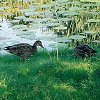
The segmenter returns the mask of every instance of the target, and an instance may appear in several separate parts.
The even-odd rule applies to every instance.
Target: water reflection
[[[36,36],[37,37],[32,39],[32,35],[30,33],[31,37],[30,35],[31,39],[28,39],[27,37],[29,36],[26,34],[27,35],[26,38],[20,38],[22,37],[18,36],[19,33],[20,35],[20,32],[19,31],[15,29],[15,30],[11,27],[11,23],[9,21],[3,20],[5,21],[0,22],[0,27],[1,25],[0,30],[1,28],[0,33],[0,48],[3,50],[0,50],[0,54],[4,54],[3,53],[5,54],[6,53],[3,49],[5,46],[12,45],[19,43],[28,43],[32,45],[33,45],[33,44],[36,40],[41,39],[41,41],[43,42],[44,47],[48,50],[52,50],[50,46],[48,45],[51,43],[56,43],[52,40],[50,41],[44,40],[40,38],[43,37],[43,33],[42,33],[41,29],[33,30],[32,29],[28,31],[33,32],[34,32],[34,33]],[[24,32],[25,31],[21,32],[23,35],[24,33]],[[26,31],[25,33],[27,33],[29,32]],[[49,34],[50,36],[50,33]]]

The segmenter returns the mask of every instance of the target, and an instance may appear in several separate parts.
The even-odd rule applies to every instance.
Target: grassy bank
[[[76,58],[72,55],[72,50],[68,50],[64,51],[63,49],[63,51],[59,51],[59,60],[57,63],[56,58],[56,52],[50,52],[49,54],[46,52],[40,52],[35,55],[28,60],[24,62],[20,62],[18,57],[10,55],[5,55],[0,57],[0,100],[100,100],[100,54],[98,53],[98,54],[90,59],[86,59]],[[96,48],[98,52],[99,52],[100,50],[99,48]]]

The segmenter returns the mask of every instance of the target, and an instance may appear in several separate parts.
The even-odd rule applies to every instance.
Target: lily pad
[[[76,16],[80,14],[78,13],[74,11],[75,12],[70,11],[68,12],[67,12],[61,15],[65,17],[68,16]]]
[[[79,11],[83,9],[84,8],[76,7],[70,7],[69,10],[74,11]]]
[[[85,38],[87,37],[80,35],[73,35],[69,37],[69,39],[80,40],[84,39]]]
[[[57,14],[63,14],[67,12],[68,11],[62,10],[61,11],[57,11]]]
[[[50,18],[44,18],[42,19],[38,18],[33,20],[35,21],[33,22],[46,22],[50,20]]]
[[[66,4],[69,4],[80,5],[81,3],[82,2],[76,1],[71,2],[73,1],[71,1]]]
[[[100,15],[100,12],[89,12],[90,14],[95,15]]]
[[[84,31],[85,34],[95,34],[97,32],[93,31]]]
[[[95,41],[91,41],[94,43],[100,44],[100,40],[93,40]]]
[[[50,41],[55,40],[55,37],[54,37],[50,35],[44,35],[46,36],[38,37],[36,38],[40,40]]]
[[[35,37],[35,33],[34,32],[29,30],[30,31],[21,32],[17,34],[18,36],[21,35],[34,35]]]
[[[20,24],[22,25],[14,25],[13,28],[16,29],[27,28],[27,27],[28,26],[24,25]]]
[[[100,23],[100,19],[90,19],[86,21],[89,23]]]
[[[65,22],[70,21],[73,19],[69,18],[60,18],[59,21],[67,21]]]
[[[60,49],[63,48],[67,48],[68,46],[68,44],[62,43],[63,44],[59,43],[51,43],[50,42],[49,47],[53,49],[58,49],[56,48]]]
[[[96,4],[84,4],[83,7],[100,7],[100,5]]]
[[[57,0],[57,2],[61,3],[65,3],[69,1],[70,0]]]
[[[11,23],[16,24],[14,23],[19,23],[21,21],[19,20],[14,20],[10,21]]]
[[[35,9],[30,9],[32,8],[28,9],[21,9],[17,11],[20,12],[25,13],[30,12],[35,12]]]
[[[69,41],[66,45],[66,43],[58,43],[58,49],[63,49],[68,48],[68,43],[70,43]]]
[[[38,7],[40,8],[49,8],[53,5],[51,4],[44,4],[40,6]]]
[[[3,6],[5,7],[0,7],[0,10],[6,10],[10,8],[10,7]]]
[[[99,0],[79,0],[82,2],[100,2]]]
[[[22,20],[27,18],[24,16],[17,16],[19,17],[13,17],[16,19]]]
[[[31,18],[27,18],[22,21],[29,22],[33,22],[35,20]]]
[[[41,28],[46,27],[46,24],[38,23],[34,24],[34,23],[30,26],[36,28],[40,28],[43,27]]]
[[[26,12],[25,15],[28,16],[32,16],[42,14],[42,12]]]
[[[47,23],[46,26],[55,27],[55,26],[59,26],[61,24],[59,23]]]
[[[66,27],[65,27],[62,25],[61,25],[57,27],[52,28],[55,30],[64,30],[68,28]]]
[[[31,2],[35,0],[18,0],[16,1],[23,2]]]
[[[50,46],[49,47],[53,49],[54,49],[58,48],[57,43],[52,43],[48,45]]]
[[[73,40],[71,40],[65,37],[61,37],[57,38],[57,40],[60,44],[61,42],[64,43],[69,43]]]
[[[18,34],[17,36],[21,37],[22,38],[30,39],[31,40],[35,39],[36,35],[33,33],[31,34],[27,32],[27,33]]]
[[[85,31],[81,33],[78,34],[83,35],[91,35],[97,33],[94,31]]]

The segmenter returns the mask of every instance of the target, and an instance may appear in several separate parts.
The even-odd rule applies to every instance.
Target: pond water
[[[4,20],[0,22],[0,45],[1,51],[0,49],[0,54],[4,54],[9,53],[3,50],[4,48],[4,47],[16,44],[21,43],[28,43],[32,45],[33,45],[33,43],[41,37],[43,36],[43,34],[41,30],[42,29],[32,30],[32,29],[30,30],[34,32],[35,30],[36,34],[35,32],[36,37],[37,38],[32,40],[31,38],[31,40],[29,39],[22,38],[16,35],[20,32],[18,30],[14,30],[11,26],[11,23],[9,21],[5,20]],[[49,46],[51,43],[55,43],[55,41],[51,41],[53,40],[49,41],[41,40],[43,44],[44,47],[48,50],[54,50]],[[49,34],[49,36],[51,35],[53,34]]]
[[[100,7],[99,2],[91,2],[93,3],[87,2],[83,2],[75,0],[76,1],[66,0],[56,0],[56,2],[51,0],[52,2],[49,4],[45,4],[42,2],[44,4],[35,4],[35,2],[30,2],[30,0],[29,0],[26,2],[19,0],[19,3],[17,0],[14,5],[13,3],[15,2],[6,2],[8,3],[2,2],[0,9],[0,18],[1,16],[0,23],[0,54],[6,54],[7,52],[3,51],[4,47],[20,43],[28,43],[32,45],[33,45],[36,40],[41,40],[45,48],[50,51],[50,50],[54,50],[62,47],[68,47],[68,45],[66,46],[66,44],[74,42],[75,44],[75,41],[80,41],[90,43],[95,41],[96,43],[100,43]],[[38,50],[44,50],[42,49],[38,48],[40,49]],[[3,18],[3,22],[2,20]]]

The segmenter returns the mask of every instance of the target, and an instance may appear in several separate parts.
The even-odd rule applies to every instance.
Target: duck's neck
[[[80,44],[77,40],[76,45],[76,46],[80,45]]]
[[[32,49],[37,49],[37,43],[34,43],[32,47],[34,48]]]
[[[37,49],[37,45],[34,44],[32,47],[34,48],[32,49]]]

